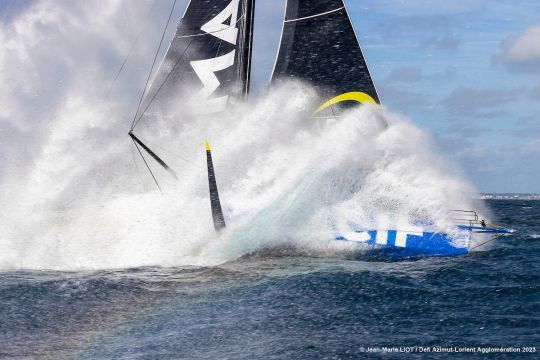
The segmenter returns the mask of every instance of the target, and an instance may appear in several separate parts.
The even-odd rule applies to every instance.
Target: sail
[[[272,78],[272,83],[276,83],[285,79],[299,79],[307,81],[316,87],[322,97],[320,107],[315,112],[331,111],[335,114],[346,108],[362,103],[379,103],[379,98],[346,8],[342,0],[287,0],[285,21],[283,27],[281,42]]]
[[[179,109],[188,110],[196,115],[217,113],[225,110],[230,103],[244,99],[249,91],[252,41],[253,33],[254,0],[191,0],[183,16],[163,61],[156,74],[149,90],[145,96],[137,116],[137,122],[148,113],[157,112],[161,115],[174,115]]]

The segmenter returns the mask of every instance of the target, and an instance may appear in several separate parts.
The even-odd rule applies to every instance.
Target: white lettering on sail
[[[210,99],[210,96],[218,89],[221,84],[215,73],[233,66],[235,61],[236,50],[233,50],[225,55],[205,60],[191,61],[190,63],[192,67],[204,86],[192,99],[192,104],[197,107],[196,112],[200,114],[210,114],[224,111],[227,105],[229,96],[225,95],[220,97]],[[228,42],[233,45],[236,45],[238,35],[237,20],[238,16],[239,0],[232,0],[226,8],[208,22],[201,27],[201,30],[211,35]]]
[[[202,113],[209,114],[222,111],[227,107],[228,95],[210,99],[209,98],[215,91],[220,86],[220,82],[215,74],[215,72],[223,70],[233,65],[235,60],[235,49],[227,54],[219,57],[203,60],[189,62],[204,86],[193,98],[191,101],[197,105],[197,113]]]
[[[233,0],[226,8],[215,17],[201,27],[201,30],[216,37],[235,45],[237,41],[238,32],[237,23],[239,0]],[[229,25],[225,24],[229,19]]]

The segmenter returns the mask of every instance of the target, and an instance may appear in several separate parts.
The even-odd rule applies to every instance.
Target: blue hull
[[[429,232],[411,233],[395,230],[387,231],[356,231],[344,236],[336,237],[336,240],[343,241],[360,243],[378,249],[384,250],[384,253],[392,257],[444,256],[457,256],[467,254],[469,251],[471,240],[471,231],[458,231],[452,237],[447,234]]]

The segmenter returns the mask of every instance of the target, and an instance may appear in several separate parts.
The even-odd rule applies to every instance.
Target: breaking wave
[[[26,167],[2,179],[2,197],[8,200],[2,211],[2,230],[0,264],[1,268],[74,269],[119,268],[152,265],[166,266],[219,264],[263,248],[292,245],[324,252],[333,250],[330,241],[339,232],[355,227],[376,228],[382,224],[406,224],[414,220],[433,223],[435,228],[443,230],[451,226],[450,211],[454,209],[474,209],[486,213],[481,203],[473,202],[475,191],[448,159],[437,152],[428,135],[405,119],[380,107],[366,106],[347,113],[339,119],[313,119],[306,109],[313,108],[314,91],[305,85],[291,83],[275,89],[239,107],[235,112],[207,122],[164,119],[143,127],[140,134],[177,171],[180,181],[175,183],[160,169],[152,165],[163,189],[163,195],[158,192],[125,133],[125,119],[109,116],[114,110],[91,107],[81,98],[71,98],[48,125],[50,129],[40,147],[38,156]],[[209,206],[204,145],[206,138],[212,143],[215,169],[228,228],[218,239],[214,233]]]

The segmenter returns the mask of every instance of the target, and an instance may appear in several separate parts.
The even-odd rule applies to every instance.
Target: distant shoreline
[[[510,193],[481,193],[480,198],[484,200],[540,200],[540,194],[530,194]]]

